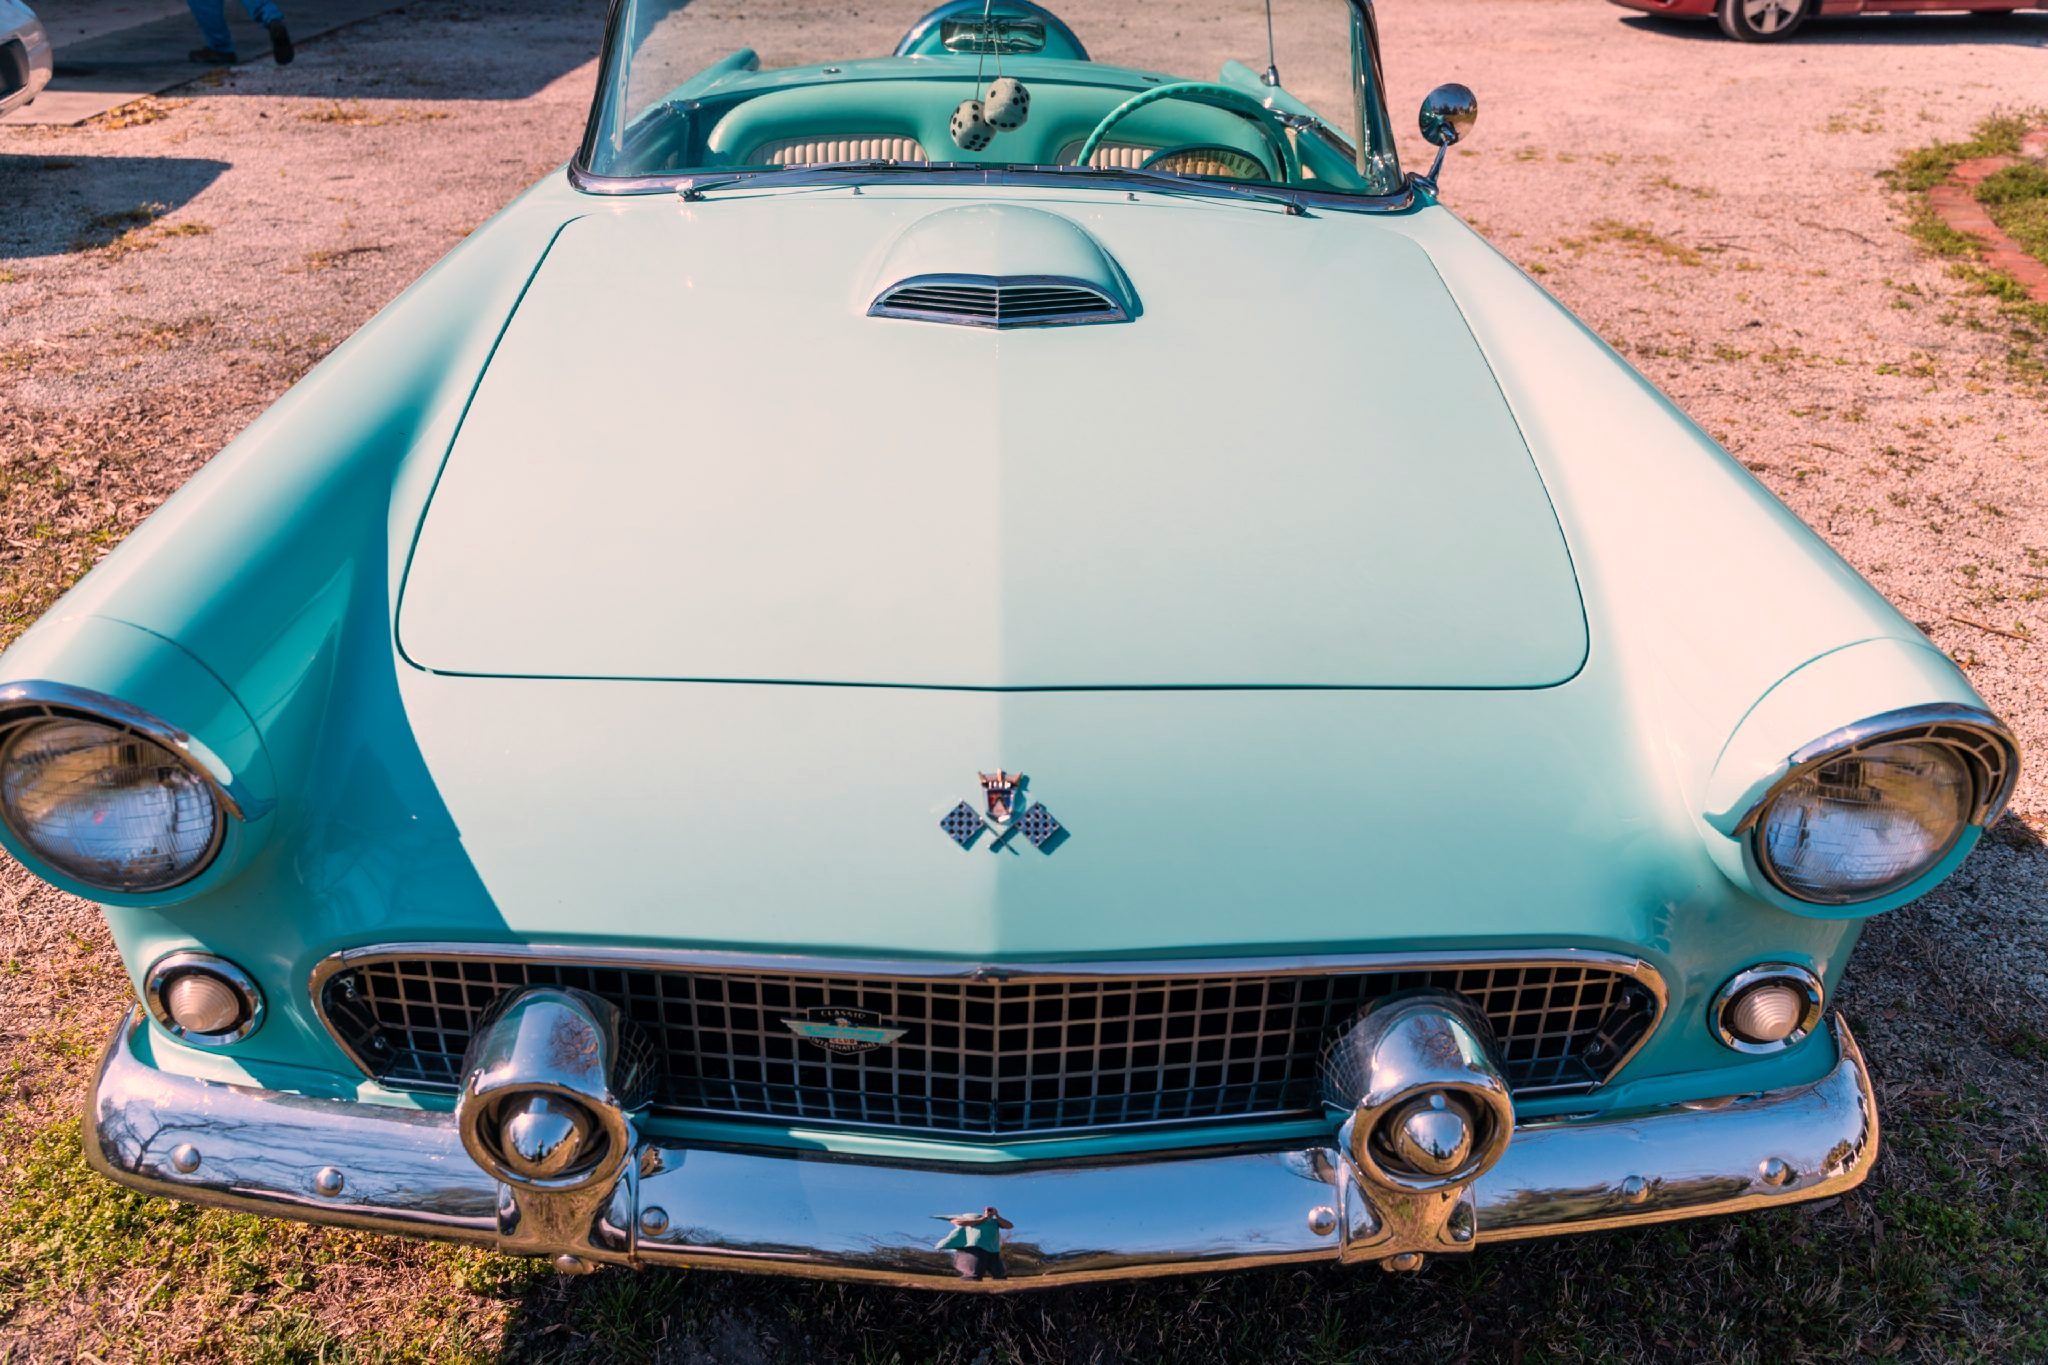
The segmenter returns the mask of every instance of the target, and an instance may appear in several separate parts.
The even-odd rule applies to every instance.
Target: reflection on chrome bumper
[[[828,1157],[644,1143],[588,1223],[554,1245],[537,1246],[514,1191],[484,1172],[465,1149],[453,1116],[294,1095],[167,1074],[142,1063],[132,1045],[141,1017],[131,1015],[110,1044],[88,1102],[86,1148],[91,1165],[114,1180],[157,1194],[305,1221],[464,1240],[553,1255],[567,1268],[598,1262],[687,1265],[986,1290],[1322,1260],[1420,1262],[1388,1241],[1388,1221],[1351,1170],[1344,1142],[1286,1150],[1006,1167],[882,1165]],[[1498,1161],[1472,1184],[1470,1242],[1485,1243],[1736,1212],[1836,1194],[1862,1182],[1878,1150],[1878,1116],[1864,1060],[1846,1026],[1836,1023],[1837,1066],[1811,1085],[1640,1114],[1518,1124]],[[998,1253],[937,1247],[969,1239],[950,1219],[992,1208],[1008,1223]]]

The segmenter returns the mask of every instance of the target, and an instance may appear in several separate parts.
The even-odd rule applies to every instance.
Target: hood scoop
[[[1136,316],[1135,299],[1126,276],[1100,244],[1080,226],[1060,215],[1022,206],[982,205],[945,209],[920,218],[901,233],[886,251],[867,305],[868,316],[1000,329],[1125,322]]]

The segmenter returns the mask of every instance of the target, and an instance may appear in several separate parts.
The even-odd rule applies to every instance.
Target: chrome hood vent
[[[930,275],[910,278],[888,288],[870,304],[868,315],[1002,329],[1008,328],[1125,322],[1129,316],[1119,302],[1084,281],[1047,277],[1000,277],[957,275]]]
[[[886,250],[876,283],[865,297],[868,316],[1000,329],[1125,322],[1136,316],[1135,299],[1126,276],[1096,239],[1070,219],[1046,211],[1014,205],[984,205],[944,209],[915,220]]]

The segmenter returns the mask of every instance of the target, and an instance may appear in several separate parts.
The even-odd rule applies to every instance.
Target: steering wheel
[[[1247,118],[1257,126],[1276,155],[1276,164],[1282,168],[1282,183],[1301,183],[1302,173],[1298,157],[1279,117],[1254,97],[1232,87],[1206,82],[1185,81],[1160,85],[1129,98],[1110,111],[1091,131],[1077,154],[1076,165],[1087,166],[1109,132],[1131,114],[1160,100],[1178,98],[1206,104]]]

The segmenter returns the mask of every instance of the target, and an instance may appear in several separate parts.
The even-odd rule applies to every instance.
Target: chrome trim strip
[[[544,961],[568,966],[825,976],[837,979],[882,978],[941,981],[1082,981],[1136,977],[1305,976],[1360,972],[1574,966],[1625,974],[1652,994],[1653,1012],[1649,1026],[1605,1074],[1618,1077],[1661,1025],[1670,1003],[1663,975],[1643,958],[1596,949],[1428,951],[1178,959],[995,963],[822,957],[709,950],[644,948],[611,945],[503,944],[426,941],[367,945],[338,951],[318,961],[309,974],[308,990],[313,1012],[336,1046],[369,1079],[377,1073],[346,1041],[325,1007],[325,986],[338,972],[369,963],[443,957],[478,962]],[[1582,1093],[1597,1093],[1605,1081]]]
[[[2017,740],[2000,719],[1982,708],[1937,702],[1890,711],[1844,726],[1800,747],[1787,757],[1785,770],[1734,827],[1734,835],[1749,839],[1751,860],[1773,888],[1792,899],[1811,904],[1842,905],[1875,899],[1903,888],[1898,886],[1867,892],[1821,899],[1795,891],[1781,881],[1764,845],[1763,815],[1786,785],[1814,769],[1878,743],[1918,741],[1945,745],[1961,753],[1973,782],[1973,806],[1969,823],[1983,829],[1997,821],[2018,781],[2021,754]],[[1962,742],[1965,737],[1975,738],[1976,744]]]
[[[25,718],[60,718],[65,715],[110,723],[129,729],[144,738],[186,756],[193,755],[193,736],[116,697],[67,684],[31,679],[0,686],[0,729],[10,728]],[[247,822],[248,804],[242,783],[231,774],[224,782],[193,756],[190,765],[212,787],[224,810],[239,821]]]
[[[156,960],[145,974],[142,993],[144,1003],[151,1017],[168,1033],[182,1041],[201,1046],[219,1046],[241,1041],[254,1033],[262,1024],[266,1010],[263,993],[254,979],[235,963],[215,955],[192,951],[175,951]],[[247,1016],[237,1028],[225,1032],[200,1033],[189,1030],[174,1022],[162,998],[163,992],[175,976],[193,968],[225,979],[242,998]]]
[[[1354,1179],[1334,1135],[1330,1143],[1283,1150],[1236,1149],[1163,1159],[997,1166],[904,1165],[647,1142],[603,1221],[608,1246],[562,1243],[560,1257],[713,1268],[983,1292],[1257,1266],[1380,1258],[1370,1235],[1386,1225]],[[115,1030],[87,1100],[87,1162],[107,1178],[156,1195],[318,1223],[495,1245],[502,1190],[464,1152],[453,1116],[354,1101],[317,1099],[157,1071],[135,1053],[138,1010]],[[1473,1184],[1477,1244],[1734,1213],[1837,1195],[1863,1182],[1877,1155],[1880,1127],[1868,1069],[1848,1027],[1836,1021],[1837,1064],[1815,1083],[1648,1112],[1519,1124],[1500,1161]],[[1008,1279],[960,1279],[949,1253],[935,1249],[950,1212],[994,1205],[1016,1226],[1002,1250]]]
[[[1308,186],[1285,186],[1166,176],[1158,173],[1123,175],[1111,170],[1073,166],[1002,168],[966,163],[937,163],[891,171],[878,181],[873,171],[856,168],[798,167],[747,173],[743,181],[732,182],[733,170],[714,169],[654,176],[610,177],[593,175],[572,164],[566,170],[572,188],[590,195],[619,196],[688,192],[701,181],[706,189],[727,184],[766,189],[827,185],[870,186],[878,184],[993,186],[1096,190],[1127,193],[1182,194],[1283,207],[1298,205],[1381,213],[1406,211],[1419,201],[1409,185],[1384,195],[1318,190]]]

